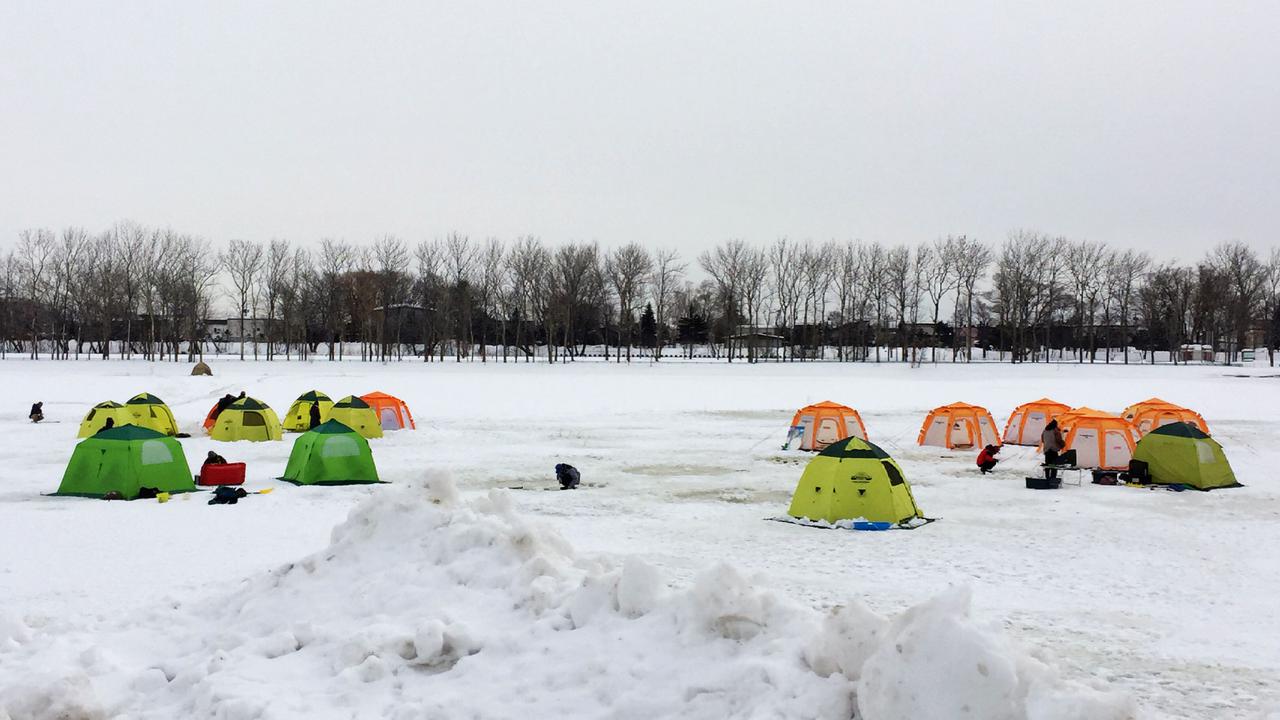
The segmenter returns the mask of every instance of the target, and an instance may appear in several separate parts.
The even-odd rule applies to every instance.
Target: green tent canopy
[[[788,513],[793,517],[833,523],[861,518],[868,521],[900,523],[924,517],[915,504],[910,488],[898,464],[877,445],[856,437],[852,437],[829,445],[807,465],[794,494]]]
[[[99,432],[77,445],[55,495],[102,498],[114,492],[124,499],[135,499],[143,486],[164,492],[175,493],[195,491],[195,484],[181,445],[174,439],[150,429],[134,425],[124,425]]]
[[[380,482],[367,440],[348,426],[336,420],[330,420],[299,436],[295,442],[283,476],[279,479],[299,485],[336,485],[376,483]]]
[[[1158,484],[1179,484],[1202,490],[1240,486],[1220,444],[1191,423],[1175,422],[1156,428],[1143,437],[1137,444],[1133,459],[1147,463],[1152,482]]]

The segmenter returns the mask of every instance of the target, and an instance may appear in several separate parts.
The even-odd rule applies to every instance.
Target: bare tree
[[[286,293],[289,275],[289,265],[293,257],[288,239],[272,239],[267,246],[264,270],[259,276],[260,287],[257,294],[264,299],[266,306],[266,325],[267,361],[273,361],[275,354],[277,323],[277,313],[280,308],[282,296]]]
[[[38,359],[40,314],[38,310],[47,296],[49,278],[52,268],[56,246],[53,233],[45,229],[28,229],[20,232],[17,253],[20,274],[26,302],[30,308],[29,330],[30,352],[31,359]]]
[[[263,267],[264,254],[262,245],[253,241],[231,240],[227,249],[219,258],[220,265],[228,277],[232,290],[232,298],[239,314],[239,329],[240,359],[244,361],[245,351],[246,317],[250,316],[251,309],[256,305],[258,289],[258,276]],[[257,345],[255,339],[254,347],[256,360]]]
[[[314,279],[319,288],[319,298],[322,302],[322,317],[328,345],[328,360],[333,360],[342,356],[342,342],[345,338],[345,318],[341,315],[343,306],[340,288],[344,276],[350,269],[354,260],[354,251],[346,242],[329,239],[322,239],[318,270]]]
[[[687,265],[680,261],[678,251],[671,249],[663,249],[656,252],[652,271],[648,283],[655,312],[656,328],[654,343],[654,359],[659,361],[664,343],[663,335],[669,328],[671,306],[675,290],[683,278]]]
[[[481,326],[481,362],[487,362],[488,332],[491,320],[495,315],[503,318],[500,322],[504,358],[506,353],[505,344],[506,325],[500,302],[504,274],[506,249],[504,243],[496,238],[488,238],[478,253],[478,302],[482,317]]]
[[[646,284],[653,271],[653,260],[648,251],[637,243],[629,243],[607,254],[605,265],[605,272],[617,298],[619,309],[619,322],[620,332],[625,332],[626,358],[630,363],[633,341],[633,331],[635,315],[638,311],[637,305],[640,298],[644,297]],[[622,341],[619,337],[619,360],[621,355]]]
[[[1228,363],[1243,349],[1258,307],[1258,298],[1265,283],[1265,269],[1252,248],[1243,242],[1234,241],[1219,245],[1211,252],[1210,259],[1225,279],[1228,296],[1228,324],[1232,331],[1231,344],[1227,352]]]
[[[381,311],[374,310],[379,319],[377,330],[378,358],[385,362],[390,356],[392,347],[399,348],[403,326],[403,314],[400,307],[409,294],[410,287],[407,275],[404,271],[409,264],[410,254],[408,248],[403,241],[393,235],[384,235],[375,242],[372,253],[376,276],[376,302]],[[393,316],[396,323],[394,330],[390,324]]]
[[[470,358],[474,344],[472,336],[471,319],[473,275],[477,262],[477,249],[471,242],[468,236],[457,233],[452,233],[445,239],[443,259],[445,276],[449,284],[448,304],[451,320],[456,361],[461,361],[464,354],[463,347],[464,341],[468,342],[466,356]]]
[[[936,332],[940,322],[942,303],[948,294],[959,285],[959,281],[960,249],[964,236],[957,237],[949,236],[947,238],[935,240],[930,250],[931,261],[923,269],[922,284],[932,310],[932,322]],[[936,347],[932,359],[936,363]]]

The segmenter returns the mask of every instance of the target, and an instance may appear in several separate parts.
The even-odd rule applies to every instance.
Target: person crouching
[[[996,456],[1000,451],[1000,446],[992,445],[986,445],[977,457],[976,463],[982,474],[988,474],[999,462]]]

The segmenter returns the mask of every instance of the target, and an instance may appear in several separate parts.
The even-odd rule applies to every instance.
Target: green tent
[[[141,487],[155,488],[159,491],[174,493],[195,491],[195,484],[181,445],[178,441],[153,430],[135,425],[123,425],[99,432],[77,445],[55,495],[103,498],[112,492],[124,499],[136,498]]]
[[[1133,459],[1147,463],[1152,482],[1158,484],[1179,484],[1203,490],[1239,486],[1221,445],[1192,424],[1184,422],[1174,422],[1152,430],[1137,443]]]
[[[829,445],[807,465],[794,494],[788,513],[792,517],[826,521],[831,523],[861,518],[868,521],[900,523],[924,517],[915,503],[909,486],[898,464],[877,445],[856,437],[851,437]]]
[[[336,420],[330,420],[300,435],[295,442],[283,476],[279,479],[299,485],[335,485],[373,483],[380,482],[367,440],[348,426]]]

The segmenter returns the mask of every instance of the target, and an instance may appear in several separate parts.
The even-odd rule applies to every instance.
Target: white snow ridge
[[[1115,720],[1137,716],[1132,701],[1122,695],[1063,682],[1049,666],[1015,646],[1001,631],[972,617],[968,590],[960,587],[888,619],[854,601],[825,615],[764,589],[723,563],[707,570],[687,588],[671,590],[656,569],[633,557],[619,562],[579,557],[558,534],[519,517],[504,490],[464,502],[448,477],[434,473],[419,487],[385,487],[354,509],[324,550],[251,582],[227,597],[155,608],[135,618],[61,619],[68,627],[33,629],[17,618],[0,616],[0,719],[211,718],[234,720],[293,718],[777,718]]]

